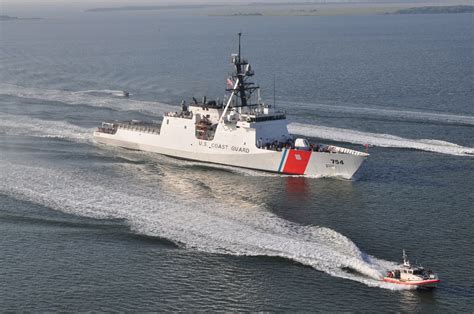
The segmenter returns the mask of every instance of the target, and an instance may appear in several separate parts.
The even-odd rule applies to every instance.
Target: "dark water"
[[[472,15],[330,17],[264,17],[214,18],[186,12],[75,14],[48,20],[4,22],[0,25],[0,309],[5,310],[207,310],[310,311],[314,310],[359,311],[471,311],[474,297],[472,266],[474,161],[473,22]],[[254,171],[215,167],[148,154],[98,146],[92,141],[91,132],[102,119],[157,119],[169,105],[194,96],[221,96],[230,70],[228,55],[235,51],[237,31],[244,31],[243,53],[251,60],[266,99],[273,101],[273,77],[277,76],[276,105],[288,112],[292,132],[358,149],[369,142],[371,156],[353,181],[276,176]],[[400,259],[402,247],[423,264],[439,272],[442,282],[438,290],[427,292],[395,289],[376,278]],[[116,95],[122,89],[133,94],[129,100]]]

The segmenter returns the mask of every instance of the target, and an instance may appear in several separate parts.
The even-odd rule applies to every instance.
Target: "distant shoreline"
[[[413,8],[402,9],[392,13],[393,14],[447,14],[470,13],[474,13],[474,6],[468,5],[455,5],[451,6],[434,6],[412,7]]]
[[[452,13],[470,13],[474,12],[474,6],[468,5],[426,5],[429,3],[370,3],[366,2],[356,3],[320,3],[308,1],[309,2],[281,3],[266,3],[256,2],[249,4],[232,5],[228,4],[174,5],[132,6],[93,8],[84,11],[89,13],[104,12],[146,11],[165,10],[205,10],[197,13],[206,15],[212,17],[246,17],[269,16],[329,16],[352,15],[378,15],[383,14],[387,15],[410,14],[429,14]]]
[[[314,1],[308,1],[304,2],[278,2],[274,3],[258,2],[242,4],[207,4],[185,5],[159,5],[137,6],[106,7],[86,9],[84,12],[106,12],[129,11],[149,11],[156,10],[179,9],[201,9],[205,8],[226,7],[244,7],[263,6],[267,7],[278,6],[296,6],[321,5],[325,5],[328,3],[321,3]]]
[[[35,17],[33,18],[24,18],[13,16],[4,15],[0,15],[0,21],[10,21],[27,20],[42,20],[42,18]]]
[[[185,9],[199,9],[212,7],[223,6],[221,5],[156,5],[154,6],[131,6],[115,7],[93,8],[85,10],[85,12],[107,12],[128,11],[145,11],[162,10]]]

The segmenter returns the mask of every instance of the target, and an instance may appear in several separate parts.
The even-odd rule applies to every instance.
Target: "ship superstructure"
[[[185,159],[287,174],[317,176],[336,176],[351,178],[369,154],[349,149],[330,145],[311,144],[306,139],[294,137],[288,133],[286,114],[263,102],[260,96],[260,88],[249,80],[255,75],[248,61],[241,57],[240,32],[239,34],[239,52],[231,55],[235,71],[227,80],[226,95],[223,100],[208,100],[204,96],[200,102],[195,97],[190,104],[181,103],[181,111],[165,113],[161,122],[146,123],[140,121],[114,122],[104,122],[94,133],[94,138],[100,143],[132,149],[152,152]]]

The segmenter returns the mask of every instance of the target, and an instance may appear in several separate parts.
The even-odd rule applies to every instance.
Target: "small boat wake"
[[[333,276],[353,280],[374,287],[393,289],[407,289],[402,287],[381,281],[385,271],[397,264],[370,256],[362,252],[350,239],[331,229],[324,227],[300,225],[280,218],[269,212],[264,205],[251,205],[244,202],[232,202],[233,206],[219,199],[210,200],[204,204],[185,198],[181,199],[154,186],[134,184],[137,188],[132,190],[126,188],[132,183],[128,176],[111,178],[92,169],[88,171],[64,168],[24,165],[5,161],[0,164],[0,193],[19,199],[37,203],[65,213],[100,219],[123,219],[135,233],[168,239],[186,248],[210,253],[253,256],[267,256],[284,258],[309,266]],[[187,182],[175,182],[174,185],[183,187]],[[355,272],[347,272],[350,268]]]
[[[134,94],[132,94],[124,90],[117,90],[104,89],[100,90],[92,90],[78,91],[73,93],[79,94],[83,94],[100,95],[110,95],[118,97],[128,97]]]
[[[176,106],[167,105],[163,103],[147,101],[133,100],[125,96],[126,91],[116,90],[96,90],[76,91],[56,90],[26,87],[10,84],[0,83],[0,95],[4,95],[18,97],[41,100],[45,101],[58,102],[68,105],[85,105],[93,107],[113,109],[119,111],[135,111],[155,116],[160,116],[165,112],[176,110]]]

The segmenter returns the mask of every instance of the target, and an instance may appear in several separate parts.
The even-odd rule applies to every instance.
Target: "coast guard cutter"
[[[336,176],[346,178],[351,178],[368,155],[367,153],[330,145],[313,144],[303,138],[296,138],[288,133],[286,114],[261,101],[260,88],[249,80],[255,74],[248,61],[242,58],[239,32],[239,52],[231,55],[235,71],[227,80],[227,94],[223,101],[208,100],[204,97],[199,103],[195,98],[188,106],[183,100],[180,112],[164,113],[162,123],[151,123],[133,120],[124,122],[104,122],[94,133],[95,140],[100,143],[131,149],[153,152],[178,158],[293,175],[321,176]]]

